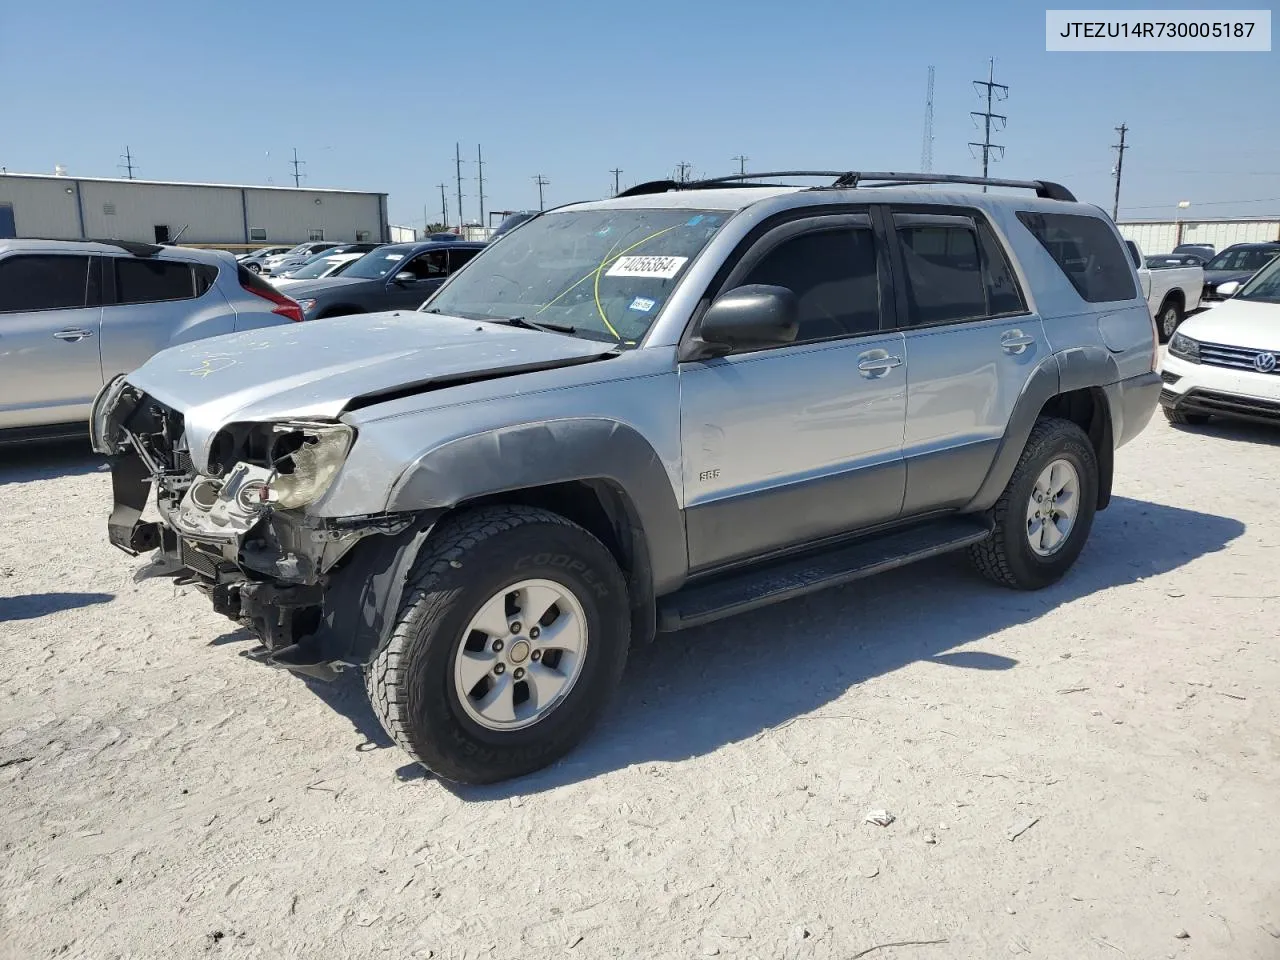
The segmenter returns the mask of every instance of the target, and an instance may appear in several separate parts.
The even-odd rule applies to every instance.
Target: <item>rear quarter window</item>
[[[1131,300],[1137,296],[1131,265],[1124,249],[1107,223],[1099,218],[1083,215],[1043,213],[1023,211],[1017,213],[1018,218],[1047,251],[1082,298],[1091,303]]]

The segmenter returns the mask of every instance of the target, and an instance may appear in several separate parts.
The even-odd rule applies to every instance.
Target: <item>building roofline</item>
[[[1199,224],[1250,222],[1275,222],[1280,221],[1280,214],[1268,216],[1212,217],[1190,217],[1168,218],[1134,219],[1122,219],[1117,221],[1118,225],[1179,224],[1185,225]]]
[[[202,187],[247,190],[289,191],[303,193],[357,194],[367,196],[388,196],[387,192],[357,190],[334,188],[292,187],[270,184],[238,184],[184,181],[169,181],[104,177],[29,173],[7,171],[0,175],[0,179],[10,178],[17,179],[35,179],[70,182],[76,181],[104,183],[174,186],[179,187]]]

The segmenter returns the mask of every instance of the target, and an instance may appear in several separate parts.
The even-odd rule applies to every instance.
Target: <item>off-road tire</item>
[[[969,548],[970,558],[981,573],[990,580],[1015,589],[1030,590],[1043,588],[1059,580],[1074,563],[1087,540],[1096,510],[1099,485],[1099,471],[1096,455],[1086,434],[1076,423],[1059,418],[1041,418],[1033,427],[1014,472],[994,508],[994,530],[990,537]],[[1041,557],[1034,552],[1027,536],[1026,521],[1027,508],[1037,479],[1047,465],[1057,459],[1068,459],[1076,469],[1080,482],[1081,504],[1074,524],[1061,548],[1051,556]]]
[[[1168,342],[1184,320],[1184,314],[1182,306],[1176,298],[1165,299],[1157,313],[1157,323],[1160,342],[1164,343]]]
[[[556,513],[520,505],[481,508],[445,521],[429,537],[409,574],[391,638],[365,670],[366,687],[372,707],[388,734],[415,760],[444,780],[473,784],[491,783],[534,772],[562,757],[589,731],[621,679],[630,641],[629,607],[624,578],[609,550],[587,531]],[[515,731],[493,731],[479,726],[464,713],[453,683],[454,658],[469,622],[481,605],[504,587],[531,578],[550,579],[572,591],[584,610],[589,638],[581,673],[565,700],[535,725]]]
[[[1209,422],[1210,416],[1206,414],[1189,413],[1177,410],[1171,407],[1162,405],[1163,413],[1169,423],[1181,426],[1203,426]]]

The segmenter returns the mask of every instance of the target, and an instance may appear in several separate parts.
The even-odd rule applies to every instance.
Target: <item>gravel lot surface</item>
[[[1010,593],[977,580],[960,558],[945,558],[683,635],[668,636],[635,654],[607,722],[569,759],[542,774],[496,788],[452,789],[419,774],[378,729],[355,675],[326,686],[238,658],[246,637],[211,612],[204,597],[164,581],[132,582],[133,561],[106,544],[109,477],[79,447],[0,452],[0,649],[5,665],[0,682],[0,956],[7,958],[400,957],[474,958],[631,957],[857,958],[879,943],[942,941],[873,950],[872,958],[1280,958],[1280,729],[1277,712],[1280,605],[1280,431],[1240,425],[1176,431],[1158,417],[1119,457],[1115,498],[1070,577],[1041,594]],[[864,822],[877,809],[897,818],[885,827]]]

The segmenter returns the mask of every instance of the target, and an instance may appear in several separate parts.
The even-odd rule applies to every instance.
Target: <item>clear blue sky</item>
[[[437,219],[445,180],[453,212],[453,143],[463,144],[464,212],[476,219],[475,149],[484,145],[488,209],[537,206],[536,173],[548,177],[547,204],[606,195],[619,166],[625,183],[668,175],[681,160],[706,176],[733,171],[735,154],[749,155],[751,168],[919,169],[927,65],[936,66],[934,170],[968,172],[978,169],[965,144],[980,137],[968,114],[980,106],[970,81],[985,75],[987,57],[996,57],[996,80],[1010,85],[1005,160],[994,167],[996,175],[1058,179],[1092,202],[1111,206],[1114,126],[1130,125],[1120,216],[1173,217],[1178,200],[1192,201],[1191,215],[1280,214],[1280,125],[1274,121],[1280,53],[1207,54],[1045,53],[1043,5],[1023,2],[976,5],[939,0],[878,4],[823,0],[650,0],[645,4],[501,0],[448,3],[405,0],[396,3],[96,2],[4,3],[0,7],[0,160],[10,171],[51,172],[57,162],[79,176],[112,176],[128,143],[143,178],[289,184],[291,147],[306,161],[307,185],[386,191],[392,222],[422,225],[424,202]]]

